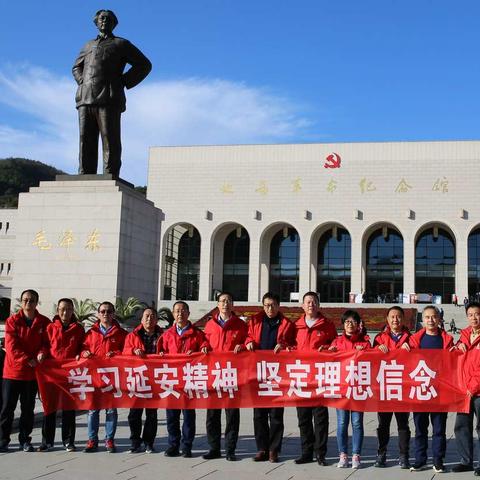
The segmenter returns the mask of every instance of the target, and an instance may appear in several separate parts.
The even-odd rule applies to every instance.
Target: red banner
[[[377,350],[334,353],[266,352],[220,353],[139,357],[119,356],[111,358],[65,362],[49,360],[37,367],[37,377],[44,409],[47,413],[61,409],[148,408],[228,408],[310,406],[324,405],[337,408],[361,411],[390,411],[469,412],[469,402],[463,376],[463,366],[466,356],[459,353],[440,350],[399,350],[385,354]]]

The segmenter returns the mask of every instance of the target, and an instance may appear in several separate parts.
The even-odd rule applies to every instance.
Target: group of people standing
[[[269,350],[275,352],[294,350],[308,352],[365,350],[375,348],[385,353],[395,349],[440,349],[466,351],[480,347],[480,303],[472,303],[466,308],[469,327],[463,330],[459,341],[455,345],[452,337],[445,332],[437,308],[429,305],[423,309],[423,327],[412,335],[404,322],[404,311],[399,305],[388,308],[385,327],[371,342],[357,310],[346,310],[341,317],[343,331],[339,337],[333,323],[321,314],[318,295],[309,291],[302,298],[303,315],[295,322],[289,320],[280,312],[280,300],[277,294],[268,291],[262,298],[263,309],[246,322],[235,315],[232,295],[227,292],[220,293],[216,312],[202,331],[189,321],[189,305],[183,301],[174,302],[173,309],[174,325],[164,331],[159,327],[156,310],[149,308],[144,309],[139,325],[129,334],[115,319],[114,304],[103,301],[98,307],[96,322],[87,333],[75,317],[71,298],[59,299],[56,316],[51,321],[37,311],[38,292],[26,289],[21,296],[21,309],[6,320],[5,339],[6,356],[3,377],[3,405],[0,411],[0,452],[8,451],[15,408],[19,398],[21,407],[19,438],[20,448],[27,452],[35,451],[31,443],[37,387],[34,367],[48,358],[61,359],[107,357],[123,354],[137,356],[175,354]],[[397,423],[399,447],[399,464],[401,468],[419,472],[427,467],[428,428],[431,422],[433,431],[432,444],[433,470],[444,473],[447,413],[425,412],[413,413],[415,428],[415,462],[410,464],[410,441],[409,414],[401,412],[380,412],[378,416],[378,451],[375,467],[386,467],[391,422],[394,415]],[[301,441],[301,453],[294,463],[303,464],[315,461],[322,466],[327,465],[327,448],[329,425],[328,407],[296,407]],[[253,421],[257,451],[253,458],[255,462],[278,462],[284,433],[284,408],[254,408]],[[480,468],[473,469],[473,417],[477,416],[477,433],[480,414],[480,377],[474,369],[468,376],[467,386],[471,401],[470,413],[457,413],[455,428],[460,463],[453,468],[454,472],[474,471],[480,477]],[[338,468],[360,468],[364,434],[363,412],[337,409]],[[191,457],[196,427],[196,415],[193,409],[166,409],[168,446],[164,453],[167,457]],[[129,453],[153,452],[157,429],[157,409],[146,408],[142,431],[143,409],[132,408],[128,416],[131,444]],[[221,457],[221,409],[207,409],[206,427],[209,450],[202,458],[209,460]],[[225,411],[225,459],[235,462],[240,420],[240,409],[228,407]],[[62,442],[67,451],[75,451],[75,411],[62,411]],[[41,444],[36,451],[48,451],[53,448],[56,426],[56,412],[44,416]],[[99,410],[89,410],[88,415],[88,440],[83,451],[88,453],[98,451]],[[117,422],[117,409],[106,409],[105,432],[105,447],[108,452],[116,452],[115,437]],[[348,427],[352,422],[351,461],[349,457]]]

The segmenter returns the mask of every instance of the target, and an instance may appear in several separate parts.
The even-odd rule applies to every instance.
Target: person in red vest
[[[377,436],[378,442],[377,458],[374,466],[380,468],[386,467],[387,449],[390,437],[390,425],[394,413],[397,424],[399,448],[399,464],[402,469],[410,469],[409,454],[409,447],[411,435],[409,424],[409,412],[380,412],[377,414],[378,420]],[[391,350],[400,349],[402,345],[407,344],[410,337],[410,332],[408,328],[404,323],[404,310],[399,306],[392,306],[387,311],[385,328],[375,337],[373,346],[384,353],[388,353]]]
[[[302,307],[305,313],[296,321],[296,348],[300,351],[327,351],[331,343],[337,336],[336,328],[332,322],[324,318],[320,311],[318,294],[314,292],[304,293]],[[329,419],[328,408],[324,406],[316,407],[297,407],[298,424],[300,431],[302,450],[301,456],[295,460],[296,465],[312,462],[314,453],[318,464],[322,466],[327,466],[326,456],[327,450]]]
[[[418,471],[425,470],[427,466],[428,430],[430,421],[432,425],[432,442],[433,468],[436,473],[442,473],[446,471],[444,465],[444,459],[446,452],[446,431],[447,413],[443,412],[414,412],[413,415],[415,427],[415,462],[410,471]],[[407,350],[419,348],[422,349],[443,349],[450,350],[453,346],[453,337],[445,332],[441,325],[441,318],[438,309],[433,304],[425,307],[422,313],[423,324],[423,328],[411,336],[408,343],[401,347]]]
[[[204,353],[208,353],[208,344],[204,333],[196,327],[188,320],[190,313],[188,304],[183,301],[177,301],[173,306],[172,312],[175,320],[174,325],[167,330],[161,338],[160,343],[160,354],[185,354],[189,355],[193,353],[202,351]],[[195,435],[196,425],[196,413],[194,409],[166,409],[168,440],[168,447],[163,455],[170,457],[175,457],[180,455],[180,446],[183,458],[192,458],[192,447]],[[180,430],[180,416],[181,412],[183,416],[183,423],[182,430]]]
[[[456,465],[452,468],[452,472],[458,473],[470,471],[474,471],[474,476],[480,476],[480,466],[474,470],[473,463],[474,444],[473,446],[474,415],[476,418],[476,432],[480,442],[480,431],[478,427],[480,416],[480,369],[478,363],[478,350],[480,350],[480,303],[476,302],[470,302],[466,308],[466,315],[469,326],[461,331],[460,338],[455,347],[464,353],[474,350],[476,352],[470,356],[471,362],[468,356],[465,365],[465,369],[468,393],[470,397],[470,409],[468,413],[457,413],[454,430],[457,450],[460,458],[460,463]]]
[[[247,337],[248,329],[247,324],[233,313],[233,298],[231,294],[227,292],[221,292],[218,297],[218,311],[207,323],[204,330],[210,349],[214,352],[223,352],[232,351],[236,354],[244,350],[244,344]],[[207,437],[210,449],[202,458],[209,460],[221,457],[220,445],[221,437],[221,409],[207,409],[206,425]],[[226,416],[225,439],[226,461],[236,461],[235,451],[238,438],[240,419],[240,410],[237,408],[229,408],[225,409]]]
[[[19,425],[19,437],[20,447],[26,452],[34,452],[30,435],[33,429],[35,400],[38,388],[35,376],[35,367],[37,363],[37,355],[41,350],[44,333],[51,322],[48,318],[40,314],[36,309],[39,299],[38,293],[34,290],[29,289],[22,292],[20,297],[21,309],[6,320],[5,325],[5,345],[6,355],[3,374],[3,405],[0,414],[0,452],[7,452],[8,448],[14,415],[19,397],[21,410]]]
[[[109,358],[122,353],[127,332],[119,324],[114,317],[115,313],[114,305],[107,301],[102,303],[98,306],[97,315],[98,320],[87,333],[85,339],[81,356],[83,358],[104,357]],[[88,430],[88,440],[84,450],[85,453],[97,452],[98,448],[99,410],[89,410],[87,422]],[[105,444],[108,453],[113,453],[117,450],[114,441],[118,416],[116,408],[106,409],[105,433],[106,433]]]
[[[351,418],[352,428],[352,469],[359,469],[361,466],[361,452],[363,444],[364,434],[364,429],[363,422],[364,412],[355,411],[351,410],[337,409],[337,442],[339,453],[339,461],[337,465],[338,468],[344,468],[348,467],[348,427]],[[335,352],[340,351],[367,350],[371,348],[369,337],[366,334],[366,329],[363,327],[361,318],[357,311],[353,310],[348,310],[343,313],[341,320],[344,327],[344,333],[339,337],[332,341],[329,351]]]
[[[156,310],[152,308],[146,308],[143,312],[140,324],[130,333],[126,337],[122,355],[133,355],[144,358],[147,355],[160,353],[160,339],[162,335],[162,331],[158,324],[158,316]],[[145,421],[142,434],[142,420],[143,408],[131,408],[129,412],[128,419],[130,430],[131,448],[127,451],[130,453],[140,453],[142,450],[142,440],[145,446],[145,452],[150,453],[154,452],[154,443],[157,431],[157,408],[145,408]]]
[[[263,310],[251,318],[248,324],[248,334],[245,344],[248,351],[259,350],[272,350],[276,353],[293,348],[295,344],[295,324],[287,319],[280,311],[280,298],[276,293],[268,292],[262,297]],[[255,462],[268,460],[272,463],[278,462],[278,456],[281,448],[284,430],[284,408],[278,407],[270,408],[254,408],[254,415],[253,419],[255,438],[257,446],[257,454],[252,458]]]
[[[63,298],[58,301],[57,308],[57,313],[50,324],[47,326],[46,333],[44,337],[44,347],[37,357],[37,361],[41,362],[46,358],[61,359],[59,360],[73,359],[80,353],[85,335],[84,327],[77,320],[74,314],[74,306],[72,300],[68,298]],[[62,440],[64,447],[67,451],[71,452],[76,450],[75,443],[76,423],[75,410],[62,410]],[[42,442],[36,451],[43,452],[53,449],[55,435],[56,423],[56,411],[44,416],[42,430]]]

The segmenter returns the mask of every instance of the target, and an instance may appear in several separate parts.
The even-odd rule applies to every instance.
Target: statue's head
[[[109,10],[102,9],[102,10],[97,11],[95,15],[93,20],[100,32],[105,33],[111,33],[118,23],[118,20],[116,16],[113,11]]]

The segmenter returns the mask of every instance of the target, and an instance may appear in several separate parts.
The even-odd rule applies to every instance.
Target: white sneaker
[[[356,454],[355,453],[352,457],[352,469],[359,469],[361,466],[360,455]]]
[[[347,468],[348,466],[348,455],[345,453],[341,453],[339,459],[339,461],[337,465],[337,468]]]

